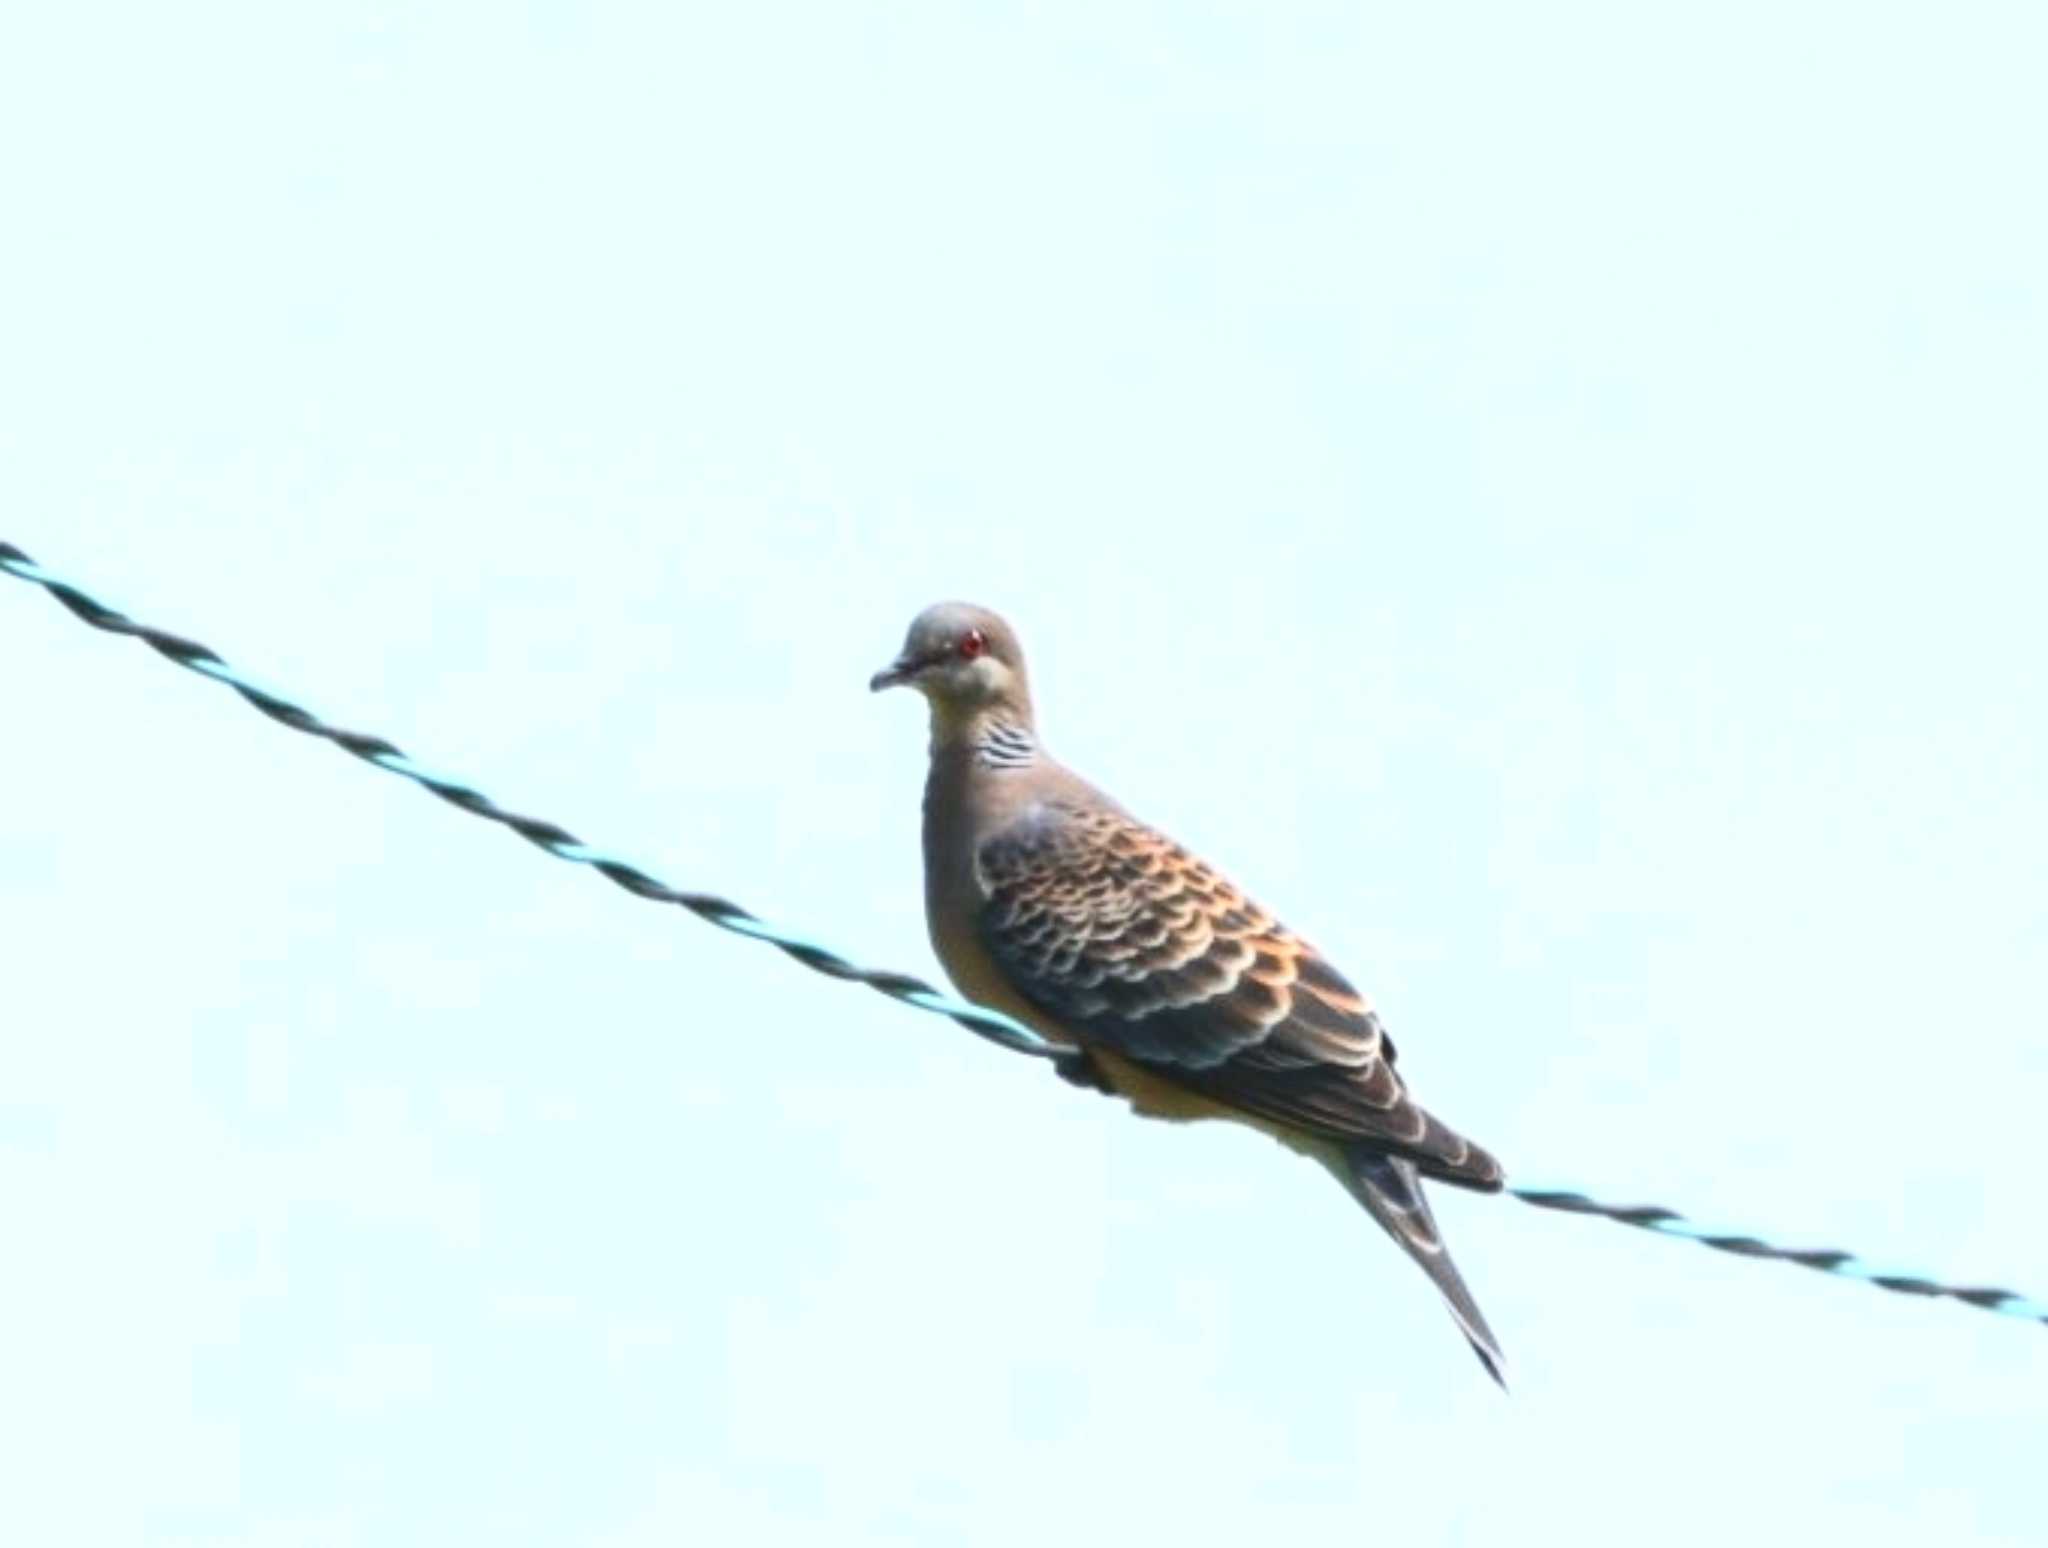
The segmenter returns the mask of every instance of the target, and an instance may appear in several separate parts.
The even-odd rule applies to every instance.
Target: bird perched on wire
[[[871,679],[871,690],[910,685],[930,702],[931,741],[923,820],[927,920],[936,955],[962,994],[1020,1020],[1071,1052],[1059,1061],[1067,1079],[1127,1098],[1139,1114],[1169,1119],[1232,1118],[1266,1132],[1324,1165],[1427,1274],[1490,1375],[1505,1387],[1503,1353],[1446,1249],[1421,1186],[1422,1177],[1480,1191],[1499,1191],[1504,1173],[1493,1157],[1434,1118],[1413,1101],[1395,1068],[1395,1050],[1367,1001],[1315,949],[1207,865],[1052,758],[1038,742],[1023,655],[1014,631],[995,613],[964,603],[938,603],[913,620],[899,656]]]

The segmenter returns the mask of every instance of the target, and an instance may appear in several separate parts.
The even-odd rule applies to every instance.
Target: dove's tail
[[[1415,1162],[1354,1144],[1333,1154],[1326,1163],[1358,1201],[1428,1275],[1490,1376],[1506,1391],[1504,1354],[1449,1254],[1421,1186]]]

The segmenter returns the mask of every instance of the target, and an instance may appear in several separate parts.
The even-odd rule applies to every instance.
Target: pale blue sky
[[[351,6],[47,6],[0,24],[0,537],[514,804],[882,963],[930,973],[917,882],[918,706],[863,691],[918,605],[960,595],[1008,610],[1030,646],[1050,744],[1316,938],[1381,1003],[1420,1094],[1515,1173],[2048,1294],[2039,1137],[2048,1099],[2044,644],[2048,38],[2038,7]],[[44,1544],[944,1544],[1329,1542],[2039,1544],[2048,1352],[2043,1330],[1452,1193],[1439,1212],[1515,1373],[1503,1401],[1411,1270],[1325,1177],[1253,1135],[1148,1126],[952,1029],[637,901],[309,741],[13,586],[0,587],[7,710],[0,1048],[0,1540]]]

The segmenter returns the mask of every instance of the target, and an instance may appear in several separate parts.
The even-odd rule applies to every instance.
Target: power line
[[[950,996],[909,974],[862,967],[809,937],[775,925],[721,896],[675,889],[635,863],[588,845],[554,822],[510,812],[469,783],[423,766],[384,738],[331,725],[286,695],[256,682],[203,644],[135,620],[102,602],[81,586],[38,565],[16,546],[0,541],[0,570],[44,589],[72,614],[94,628],[140,640],[168,660],[230,688],[267,717],[296,731],[325,740],[372,766],[408,779],[464,812],[504,826],[555,858],[590,867],[635,897],[677,906],[724,930],[776,947],[795,961],[826,976],[867,986],[911,1007],[946,1017],[975,1034],[1016,1052],[1058,1061],[1066,1052],[1008,1016]],[[1944,1299],[2048,1326],[2048,1304],[2005,1289],[1952,1284],[1916,1273],[1875,1267],[1844,1249],[1782,1247],[1749,1233],[1708,1229],[1663,1206],[1606,1204],[1572,1189],[1510,1186],[1507,1193],[1538,1208],[1598,1217],[1741,1256],[1787,1262],[1904,1295]]]

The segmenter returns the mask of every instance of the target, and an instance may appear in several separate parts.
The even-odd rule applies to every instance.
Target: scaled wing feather
[[[1362,1141],[1414,1159],[1426,1175],[1484,1190],[1500,1187],[1501,1170],[1491,1157],[1432,1118],[1410,1098],[1395,1070],[1395,1051],[1367,1001],[1312,948],[1200,859],[1119,811],[1048,801],[1034,806],[981,843],[975,859],[987,896],[978,925],[990,953],[1022,996],[1103,1047],[1223,1106],[1333,1140]]]

